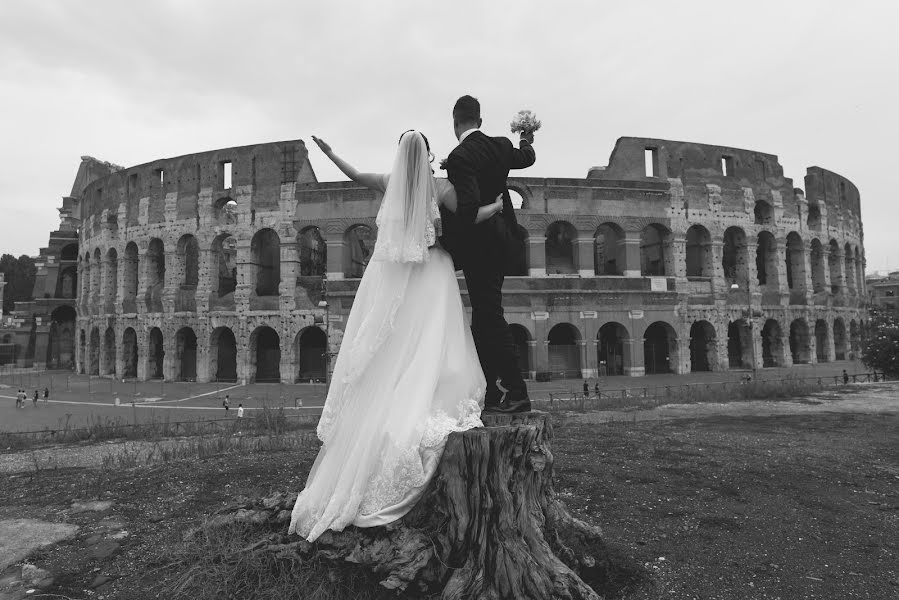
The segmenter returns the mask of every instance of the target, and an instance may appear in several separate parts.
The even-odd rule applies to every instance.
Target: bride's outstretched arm
[[[354,167],[334,153],[331,147],[322,139],[312,136],[312,138],[325,155],[350,179],[367,187],[373,189],[384,192],[384,176],[381,174],[360,172]]]

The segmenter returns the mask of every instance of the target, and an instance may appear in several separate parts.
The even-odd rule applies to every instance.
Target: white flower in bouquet
[[[542,122],[538,120],[533,112],[529,110],[520,110],[510,124],[512,133],[521,133],[525,135],[528,135],[533,133],[540,129]]]

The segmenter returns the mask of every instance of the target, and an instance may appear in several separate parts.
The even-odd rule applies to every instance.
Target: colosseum
[[[583,179],[514,177],[508,185],[520,198],[519,221],[527,236],[527,258],[504,284],[505,312],[520,350],[520,369],[533,379],[752,369],[853,358],[857,355],[864,308],[864,248],[858,189],[848,179],[819,167],[807,168],[804,191],[794,187],[774,155],[734,148],[629,136],[618,140],[606,166],[591,168]],[[86,373],[140,379],[298,382],[322,378],[341,342],[342,330],[375,239],[379,195],[350,182],[318,183],[302,139],[196,153],[125,168],[85,158],[66,213],[79,214],[77,256],[48,257],[68,268],[68,282],[78,281],[74,344],[75,369]],[[60,346],[60,340],[46,339],[40,348]]]

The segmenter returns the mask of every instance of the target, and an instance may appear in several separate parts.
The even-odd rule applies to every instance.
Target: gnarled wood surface
[[[600,599],[590,584],[601,588],[609,568],[609,558],[600,529],[573,517],[558,498],[553,486],[552,426],[548,415],[534,412],[515,415],[485,415],[485,427],[450,435],[436,475],[418,504],[402,519],[387,526],[363,529],[351,527],[341,532],[326,532],[313,544],[282,533],[272,534],[246,550],[252,552],[297,553],[306,557],[315,554],[336,561],[346,561],[366,566],[382,577],[381,584],[387,588],[414,593],[440,594],[443,599],[526,599]],[[253,505],[229,507],[212,518],[206,527],[235,522],[270,524],[285,532],[296,494],[279,494]]]

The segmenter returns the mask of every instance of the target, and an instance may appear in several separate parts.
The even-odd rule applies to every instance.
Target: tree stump
[[[533,412],[513,415],[484,415],[485,427],[451,434],[436,474],[422,498],[407,516],[387,526],[363,529],[350,527],[341,532],[328,531],[312,544],[283,533],[272,535],[246,550],[252,552],[298,553],[303,556],[316,555],[363,565],[383,577],[380,584],[390,589],[439,595],[446,600],[464,599],[569,600],[600,599],[593,587],[604,588],[611,561],[600,530],[570,515],[553,488],[552,426],[548,414]],[[211,520],[212,525],[235,521],[276,524],[284,532],[297,494],[280,494],[252,506],[231,507]]]

